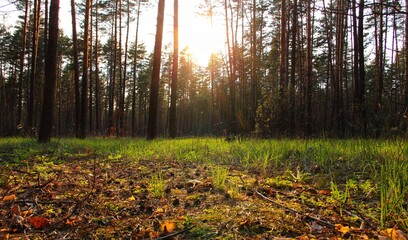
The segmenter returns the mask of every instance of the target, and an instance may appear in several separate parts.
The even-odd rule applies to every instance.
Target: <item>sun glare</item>
[[[189,47],[191,52],[192,56],[199,65],[203,66],[207,66],[210,57],[212,53],[216,53],[221,51],[224,47],[225,39],[225,35],[222,28],[222,24],[213,17],[213,24],[211,24],[211,20],[209,16],[202,16],[198,14],[190,9],[186,8],[180,8],[179,25],[179,45],[180,51],[187,46]]]

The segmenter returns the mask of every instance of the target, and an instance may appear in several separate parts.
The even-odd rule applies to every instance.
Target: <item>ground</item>
[[[204,161],[182,161],[171,158],[154,157],[136,160],[122,155],[111,155],[103,157],[90,149],[77,154],[63,154],[49,162],[52,154],[30,156],[17,165],[2,165],[0,171],[3,180],[0,191],[0,238],[9,239],[387,239],[406,239],[406,235],[396,227],[391,227],[381,230],[378,221],[375,217],[379,210],[370,183],[349,184],[349,192],[336,190],[317,168],[305,173],[298,168],[284,171],[264,172],[273,170],[267,168],[245,167],[237,163],[211,163]]]

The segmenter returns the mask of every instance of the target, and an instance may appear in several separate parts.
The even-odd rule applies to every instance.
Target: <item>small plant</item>
[[[219,189],[224,189],[226,185],[227,175],[228,177],[228,171],[226,168],[220,167],[216,167],[212,172],[213,182],[214,186]]]
[[[150,189],[149,189],[153,196],[159,198],[163,196],[165,192],[166,183],[162,176],[161,172],[157,174],[152,176],[149,183]]]
[[[381,205],[380,213],[381,211],[380,221],[381,227],[385,227],[386,223],[391,219],[397,220],[397,223],[404,231],[408,229],[408,211],[406,205],[407,198],[408,194],[408,178],[407,174],[408,170],[408,165],[407,161],[403,161],[396,159],[389,159],[385,160],[381,167],[380,194],[380,207]]]

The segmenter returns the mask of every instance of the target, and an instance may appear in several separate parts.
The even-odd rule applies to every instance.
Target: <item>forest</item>
[[[19,17],[15,23],[2,23],[0,39],[0,136],[37,136],[45,99],[54,98],[52,107],[44,107],[53,118],[53,136],[96,136],[107,135],[130,136],[147,136],[149,122],[156,126],[158,136],[211,136],[240,135],[266,137],[376,137],[405,136],[407,132],[408,100],[408,73],[406,53],[408,25],[405,2],[391,1],[279,1],[261,0],[255,1],[208,0],[196,1],[194,12],[224,27],[224,49],[210,53],[207,64],[198,64],[187,46],[179,51],[177,29],[179,16],[165,16],[167,26],[171,25],[174,39],[153,49],[148,49],[139,32],[141,15],[149,9],[157,9],[157,1],[95,1],[91,3],[75,1],[69,10],[73,18],[69,36],[59,29],[56,60],[46,64],[51,21],[47,0],[38,1],[15,1],[5,5],[14,4]],[[47,92],[46,73],[51,63],[56,65],[54,93]],[[154,13],[149,20],[159,27],[160,23]],[[157,62],[154,67],[154,54],[159,54]],[[157,79],[152,82],[153,74]]]
[[[0,113],[0,239],[352,239],[408,240],[408,50],[408,3],[396,0],[72,0],[0,0]]]

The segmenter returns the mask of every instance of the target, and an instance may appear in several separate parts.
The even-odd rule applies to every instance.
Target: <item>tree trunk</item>
[[[287,46],[287,17],[286,19],[287,11],[287,4],[286,0],[281,0],[281,11],[280,34],[280,62],[279,75],[280,79],[279,88],[279,109],[278,120],[279,130],[284,133],[284,128],[286,116],[285,111],[285,91],[287,84],[287,51],[288,53]]]
[[[134,137],[136,134],[136,92],[137,72],[137,67],[138,47],[138,42],[139,28],[140,12],[141,0],[138,0],[137,14],[136,25],[135,42],[133,70],[133,80],[132,99],[132,133]]]
[[[82,79],[81,100],[81,110],[80,119],[79,138],[86,138],[87,130],[88,108],[88,72],[89,60],[88,56],[89,36],[89,24],[90,14],[91,0],[86,0],[85,11],[85,15],[84,38],[84,42],[83,65]]]
[[[306,126],[305,132],[306,136],[311,136],[312,132],[312,28],[311,5],[311,0],[307,0],[306,21],[306,77]]]
[[[43,108],[41,118],[40,128],[38,140],[40,142],[49,142],[51,138],[52,131],[54,124],[54,114],[56,93],[57,71],[57,56],[58,38],[59,32],[58,28],[59,14],[59,0],[51,0],[50,13],[49,30],[48,47],[46,55],[45,82],[43,96]]]
[[[29,94],[27,110],[27,123],[28,131],[32,132],[34,125],[34,120],[35,86],[37,61],[38,45],[38,41],[40,22],[40,6],[41,0],[34,0],[33,16],[34,16],[33,20],[32,49],[31,66],[31,70],[29,86]]]
[[[95,129],[98,134],[101,128],[101,124],[100,103],[100,95],[99,91],[100,87],[99,74],[99,41],[98,35],[99,27],[99,20],[98,7],[99,1],[97,1],[95,5]]]
[[[19,86],[19,91],[18,95],[19,99],[18,104],[18,109],[17,124],[22,124],[22,114],[23,96],[22,98],[23,93],[22,88],[23,90],[23,79],[24,75],[25,59],[27,40],[27,32],[28,12],[28,7],[29,3],[28,0],[26,0],[25,3],[24,26],[23,24],[23,38],[22,42],[23,42],[22,50],[20,54],[20,65]]]
[[[404,94],[404,98],[405,112],[407,112],[408,108],[408,53],[406,50],[405,53],[405,75]],[[406,10],[405,35],[405,48],[407,51],[408,47],[408,4],[406,4]],[[407,120],[408,116],[404,115],[403,117]]]
[[[169,137],[171,138],[175,138],[177,130],[176,129],[176,111],[177,89],[178,67],[178,0],[174,0],[174,20],[173,35],[174,39],[173,62],[172,70],[171,93],[170,113],[169,124]]]
[[[297,0],[293,0],[293,10],[292,33],[292,40],[291,59],[291,63],[289,89],[289,131],[290,131],[293,136],[296,132],[296,128],[295,119],[296,116],[295,105],[296,107],[295,98],[296,72],[296,67],[298,63],[296,55],[297,55],[297,49],[298,19],[298,5]]]
[[[71,0],[71,8],[72,26],[73,48],[74,73],[75,99],[75,129],[76,137],[79,137],[80,113],[81,113],[80,108],[81,107],[80,102],[80,94],[79,75],[79,71],[78,50],[78,42],[77,37],[76,22],[76,18],[75,1]]]
[[[258,85],[259,63],[257,53],[257,44],[258,46],[257,37],[257,7],[256,0],[253,0],[252,5],[252,14],[251,49],[251,96],[249,116],[249,128],[250,132],[255,131],[255,125],[256,113],[258,102]]]
[[[160,70],[161,62],[162,39],[163,35],[164,10],[165,6],[165,0],[159,0],[157,20],[157,24],[155,42],[154,54],[152,76],[150,94],[149,117],[147,133],[147,140],[152,140],[156,138],[157,126],[157,121],[159,93]]]

